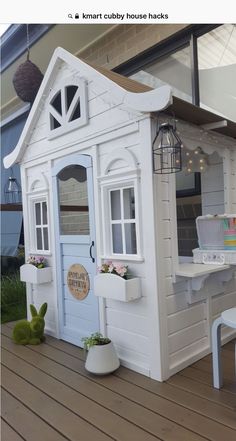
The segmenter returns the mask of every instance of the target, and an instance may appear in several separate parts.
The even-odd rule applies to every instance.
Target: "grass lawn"
[[[5,323],[11,321],[18,320],[26,317],[26,294],[25,283],[21,282],[18,270],[17,272],[7,275],[2,275],[1,280],[1,323]]]

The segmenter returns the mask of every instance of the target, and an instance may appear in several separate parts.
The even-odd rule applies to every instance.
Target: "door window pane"
[[[113,249],[113,253],[122,254],[123,252],[122,235],[122,231],[121,224],[113,224],[112,227],[112,237]]]
[[[125,226],[125,236],[126,250],[126,254],[137,254],[136,234],[136,227],[135,223],[126,223]]]
[[[89,220],[88,193],[87,184],[87,177],[86,168],[78,165],[72,165],[65,168],[58,174],[59,207],[60,225],[60,233],[63,235],[90,235]]]
[[[112,220],[120,220],[121,218],[121,207],[120,194],[120,190],[114,190],[116,191],[111,191],[111,212]]]
[[[198,38],[198,63],[199,69],[200,103],[201,107],[220,114],[236,122],[235,100],[236,94],[236,34],[236,29],[235,24],[224,24]]]
[[[134,219],[135,217],[135,203],[134,192],[134,188],[123,189],[124,212],[124,218],[127,219]]]

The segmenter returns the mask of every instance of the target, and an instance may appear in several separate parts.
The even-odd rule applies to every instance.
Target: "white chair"
[[[223,324],[235,329],[236,329],[236,307],[224,311],[220,314],[222,315],[215,320],[214,321],[212,327],[212,351],[213,373],[213,384],[214,388],[220,389],[223,384],[222,372],[221,353],[221,325]],[[236,351],[235,353],[235,363],[236,361]]]

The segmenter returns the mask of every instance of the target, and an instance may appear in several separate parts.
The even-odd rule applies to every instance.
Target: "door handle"
[[[95,259],[92,255],[92,249],[94,246],[94,241],[92,241],[90,247],[89,251],[90,257],[93,263],[95,262]]]

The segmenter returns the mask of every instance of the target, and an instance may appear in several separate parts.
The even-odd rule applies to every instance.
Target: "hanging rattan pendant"
[[[37,66],[29,60],[27,60],[19,66],[16,71],[13,78],[13,84],[16,92],[19,98],[24,101],[32,103],[34,101],[43,78],[43,75]]]
[[[38,67],[33,63],[29,59],[29,38],[28,25],[26,25],[27,35],[27,50],[28,52],[27,56],[27,60],[18,67],[14,75],[13,80],[13,84],[16,92],[19,98],[23,101],[33,103],[43,78],[43,75]]]

